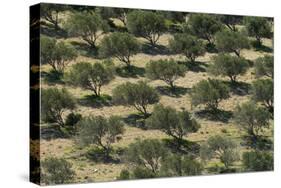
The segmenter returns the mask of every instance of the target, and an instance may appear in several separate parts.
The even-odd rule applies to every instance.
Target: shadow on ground
[[[78,100],[78,103],[83,106],[91,107],[96,108],[100,108],[104,106],[111,106],[112,104],[112,97],[108,95],[103,94],[103,95],[98,96],[92,95],[87,95],[82,98]]]
[[[234,112],[222,110],[221,109],[217,109],[215,110],[203,110],[196,112],[195,111],[195,115],[199,117],[200,118],[201,118],[213,121],[219,121],[225,123],[227,123],[228,122],[231,117],[232,119],[233,113]]]
[[[147,118],[151,115],[148,115],[148,117],[144,117],[143,115],[137,114],[131,114],[127,116],[128,117],[123,118],[123,121],[130,126],[140,128],[146,130],[147,128],[145,124],[145,119]]]
[[[156,89],[161,95],[166,95],[172,97],[180,97],[186,94],[191,90],[190,88],[186,88],[177,86],[173,89],[170,88],[172,87],[166,86],[157,86]]]
[[[116,68],[116,73],[118,76],[126,78],[131,77],[136,78],[140,76],[140,77],[144,77],[145,75],[145,70],[144,68],[131,65],[130,68],[126,67],[127,66],[121,67]]]
[[[142,45],[142,52],[149,55],[170,55],[171,53],[170,51],[166,46],[162,45],[157,45],[153,46],[150,44],[146,43]]]

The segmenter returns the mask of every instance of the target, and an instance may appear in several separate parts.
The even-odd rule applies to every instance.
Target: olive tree
[[[159,96],[155,89],[147,84],[146,82],[142,81],[138,81],[137,83],[133,83],[127,82],[116,87],[113,91],[113,101],[118,104],[133,106],[146,117],[148,115],[147,108],[149,104],[153,104],[158,102],[159,100]]]
[[[238,125],[247,132],[248,135],[255,140],[259,135],[260,132],[267,128],[269,128],[270,122],[270,113],[265,109],[256,105],[254,102],[250,101],[237,106],[235,111],[234,113],[234,117],[237,124]]]
[[[101,92],[101,87],[109,83],[114,77],[114,69],[112,63],[108,62],[109,61],[105,61],[101,63],[98,62],[93,64],[85,62],[78,63],[73,65],[70,70],[66,75],[66,81],[71,84],[86,89],[93,91],[95,96],[100,96]]]
[[[152,115],[146,120],[146,124],[147,124],[149,128],[155,129],[159,129],[160,130],[169,136],[171,136],[178,144],[182,143],[183,139],[183,137],[189,135],[187,134],[192,133],[197,132],[200,127],[199,123],[193,118],[191,116],[189,112],[185,110],[177,112],[174,108],[169,107],[165,107],[162,105],[156,105],[154,108]]]
[[[54,4],[41,4],[40,9],[40,14],[41,18],[42,18],[52,24],[56,30],[57,30],[61,29],[59,25],[59,17],[62,11],[66,10],[66,6],[62,5]]]
[[[53,39],[49,37],[44,36],[40,36],[40,60],[41,64],[48,64],[52,67],[55,72],[58,72],[63,73],[65,68],[69,63],[77,58],[77,53],[75,49],[69,44],[66,43],[62,41],[56,41],[56,39]]]
[[[76,139],[78,144],[83,146],[87,146],[92,144],[103,149],[105,159],[109,159],[110,157],[110,153],[112,150],[112,143],[116,142],[118,136],[120,137],[124,132],[125,131],[123,122],[121,121],[119,117],[115,116],[110,116],[112,117],[107,118],[100,116],[91,116],[84,118],[80,121],[79,121],[77,125],[78,129],[77,137]]]
[[[273,56],[267,55],[264,56],[256,59],[255,64],[255,71],[256,77],[260,77],[265,76],[269,77],[273,79],[274,73],[274,61]]]
[[[226,169],[230,169],[229,168],[233,163],[234,162],[239,160],[240,158],[239,154],[237,150],[237,145],[234,141],[229,138],[218,135],[214,135],[216,136],[211,136],[201,147],[200,152],[201,158],[204,160],[209,160],[215,158],[219,158],[220,160],[224,165]]]
[[[195,61],[197,57],[205,54],[205,47],[202,41],[196,37],[186,33],[178,33],[180,34],[175,34],[173,38],[169,41],[169,45],[171,49],[173,52],[182,54],[186,56],[190,61],[191,62],[195,62]]]
[[[173,91],[175,88],[174,82],[180,77],[184,77],[185,75],[186,69],[184,65],[179,64],[175,61],[172,59],[167,60],[159,59],[161,60],[154,61],[150,61],[150,62],[146,64],[146,73],[147,77],[153,80],[154,80],[158,79],[163,81],[168,84],[171,88]]]
[[[209,72],[214,75],[216,76],[220,75],[229,77],[232,83],[235,83],[237,79],[237,76],[245,74],[249,67],[249,65],[246,59],[240,57],[232,56],[228,54],[219,54],[213,58],[214,62],[213,63],[209,68]]]
[[[42,89],[41,92],[41,108],[42,120],[49,123],[56,123],[60,126],[64,126],[65,122],[64,121],[63,115],[66,110],[72,110],[76,107],[76,103],[74,97],[65,89],[51,88],[47,88],[49,89]]]
[[[203,170],[203,165],[199,162],[198,161],[187,156],[175,154],[172,154],[165,158],[165,159],[161,165],[161,176],[169,176],[167,177],[174,176],[190,176],[201,175]]]
[[[219,51],[224,52],[229,52],[234,53],[239,57],[242,49],[249,49],[250,47],[248,37],[239,32],[235,32],[227,30],[222,30],[224,31],[217,32],[215,36],[215,44]]]
[[[144,140],[139,140],[129,145],[128,149],[125,153],[126,157],[126,160],[134,165],[134,166],[139,168],[138,171],[143,171],[142,169],[148,170],[148,173],[145,174],[149,174],[152,176],[156,176],[159,174],[162,160],[165,158],[168,152],[166,148],[164,146],[159,140],[153,139],[146,139]]]
[[[186,30],[199,37],[200,38],[207,40],[209,44],[213,44],[214,40],[214,36],[216,32],[217,32],[222,29],[222,24],[216,19],[214,15],[200,14],[191,14],[190,18],[189,16],[188,24]]]
[[[127,16],[127,27],[129,31],[130,32],[137,36],[139,36],[144,38],[149,41],[152,46],[156,45],[159,38],[162,35],[166,28],[165,25],[165,20],[163,15],[159,13],[150,11],[135,10],[135,11],[130,12]]]
[[[245,17],[244,20],[247,32],[248,32],[249,36],[255,37],[256,40],[258,45],[261,45],[262,43],[262,39],[263,37],[268,38],[272,37],[271,36],[271,27],[269,23],[266,18],[260,17]]]
[[[192,105],[197,106],[201,104],[206,105],[207,110],[216,110],[218,107],[218,105],[221,100],[229,98],[229,87],[221,81],[214,79],[210,79],[206,80],[203,80],[199,82],[194,86],[193,86],[191,94],[191,99]]]
[[[139,52],[140,46],[138,42],[135,37],[134,38],[131,34],[125,33],[116,32],[104,37],[101,42],[99,52],[102,57],[115,57],[122,62],[126,64],[127,68],[129,68],[130,70],[131,62],[131,57]]]
[[[90,47],[95,48],[96,48],[96,44],[97,40],[98,39],[106,32],[108,32],[109,28],[105,21],[97,14],[93,12],[76,12],[72,14],[71,14],[67,21],[66,22],[65,27],[69,33],[70,34],[72,35],[81,37]]]
[[[60,159],[61,158],[49,157],[51,158],[47,158],[42,161],[41,165],[42,171],[41,169],[42,178],[42,182],[48,185],[51,184],[60,184],[69,183],[73,181],[75,174],[75,172],[70,168],[72,168],[72,164],[66,160],[62,158]]]
[[[245,170],[250,171],[266,171],[273,170],[274,168],[273,154],[269,152],[253,151],[249,151],[251,152],[244,152],[243,155],[242,159]]]
[[[220,21],[230,30],[234,32],[238,31],[237,30],[237,29],[236,25],[241,23],[242,21],[242,16],[226,15],[218,15],[217,17],[219,21]]]
[[[253,101],[261,102],[270,112],[273,112],[274,104],[274,88],[273,81],[270,79],[258,79],[260,80],[255,80],[252,84]]]

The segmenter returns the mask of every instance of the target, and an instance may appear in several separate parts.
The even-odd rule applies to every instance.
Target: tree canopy
[[[255,62],[255,71],[256,77],[260,77],[265,76],[269,77],[273,79],[274,73],[274,60],[273,56],[267,55],[265,55],[265,56],[257,58]]]

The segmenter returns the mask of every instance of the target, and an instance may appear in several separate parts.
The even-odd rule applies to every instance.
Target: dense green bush
[[[238,30],[236,26],[236,25],[241,24],[242,20],[242,16],[226,15],[218,15],[217,17],[219,21],[220,21],[229,29],[234,32],[236,32]]]
[[[183,137],[191,133],[197,132],[200,127],[200,126],[194,118],[192,118],[189,112],[184,110],[179,112],[178,112],[174,109],[170,107],[165,107],[162,105],[156,105],[154,108],[152,115],[147,119],[146,123],[149,128],[158,129],[160,130],[169,136],[173,137],[178,144],[182,143]]]
[[[150,62],[146,64],[146,73],[147,77],[153,80],[160,79],[158,80],[162,80],[168,84],[171,88],[172,90],[176,89],[174,83],[177,78],[182,77],[185,75],[186,69],[184,65],[181,65],[176,62],[172,59],[168,60],[164,60],[160,59],[161,60],[154,61],[150,61]]]
[[[236,82],[237,76],[245,74],[249,67],[249,65],[246,59],[239,57],[233,56],[226,54],[219,54],[212,59],[214,59],[214,63],[209,67],[209,72],[214,75],[216,76],[218,75],[225,76],[229,77],[232,83]]]
[[[112,63],[107,61],[103,61],[105,62],[99,63],[98,62],[93,64],[85,62],[78,63],[73,65],[68,73],[66,73],[65,78],[66,82],[70,83],[69,84],[81,87],[84,89],[88,89],[92,91],[93,91],[95,96],[100,96],[101,92],[101,87],[109,83],[114,77],[114,68]]]
[[[62,5],[54,4],[41,4],[40,9],[40,17],[52,24],[54,26],[55,30],[59,30],[61,29],[59,25],[60,19],[61,18],[59,18],[62,12],[66,10],[66,6]]]
[[[60,159],[52,157],[44,160],[43,160],[41,164],[42,168],[41,175],[42,173],[42,182],[48,185],[51,184],[61,184],[68,183],[72,182],[75,175],[75,173],[71,168],[72,166],[73,165],[64,159]]]
[[[74,13],[70,15],[70,16],[66,22],[65,26],[64,26],[68,32],[72,35],[81,37],[90,47],[96,48],[96,43],[100,36],[109,30],[109,28],[105,21],[97,14],[93,12],[74,12]]]
[[[65,67],[73,60],[77,59],[77,53],[75,49],[70,45],[62,41],[59,41],[59,42],[52,38],[44,36],[40,36],[40,62],[43,64],[48,64],[52,67],[54,71],[59,72],[64,72]]]
[[[130,12],[127,16],[127,27],[129,31],[130,32],[137,36],[143,37],[144,38],[149,41],[152,46],[155,46],[160,37],[166,29],[164,20],[164,16],[161,14],[156,12],[139,10],[137,10]]]
[[[65,121],[65,125],[72,126],[73,126],[77,123],[82,119],[82,115],[78,113],[73,113],[73,112],[69,114],[68,114]]]
[[[105,118],[101,116],[91,116],[84,118],[78,122],[77,126],[78,128],[77,141],[79,145],[86,146],[93,144],[97,146],[97,147],[101,147],[104,151],[104,156],[107,161],[110,157],[110,153],[112,150],[112,143],[113,143],[117,141],[117,137],[123,134],[125,130],[124,129],[124,125],[120,118],[116,116],[112,116],[108,118]]]
[[[124,169],[120,172],[120,173],[117,179],[120,180],[126,180],[130,179],[130,172],[128,170]]]
[[[42,116],[41,116],[43,121],[51,123],[56,123],[60,126],[61,126],[65,125],[63,117],[63,113],[67,110],[72,110],[76,107],[75,103],[76,104],[75,100],[71,94],[65,89],[50,88],[48,89],[42,89],[41,94],[41,108]]]
[[[271,112],[273,112],[274,104],[274,88],[273,81],[270,79],[257,79],[259,80],[255,80],[252,84],[252,88],[253,98],[254,101],[260,102]]]
[[[146,117],[148,114],[147,109],[147,105],[157,103],[159,100],[159,96],[155,89],[147,84],[147,83],[143,81],[139,81],[136,83],[132,83],[128,82],[120,85],[116,87],[113,91],[113,101],[118,104],[133,106]]]
[[[273,154],[269,152],[251,151],[252,152],[247,152],[243,153],[243,165],[246,171],[266,171],[273,170],[274,168]]]
[[[140,47],[139,43],[135,37],[130,34],[126,33],[115,32],[105,37],[104,37],[101,42],[99,52],[102,57],[107,57],[105,58],[111,57],[115,57],[122,62],[126,64],[129,69],[131,65],[131,60],[130,58],[134,55],[139,52],[140,48]]]
[[[249,41],[247,37],[243,34],[239,32],[235,32],[227,30],[222,30],[224,31],[218,32],[216,33],[215,38],[215,44],[219,51],[224,52],[230,52],[234,53],[239,57],[242,49],[249,49],[250,47]]]
[[[266,55],[263,57],[257,58],[255,64],[255,73],[257,77],[260,77],[265,76],[269,77],[273,79],[274,73],[274,61],[273,56],[267,55]]]
[[[175,34],[173,38],[169,41],[169,45],[171,49],[173,52],[182,54],[186,56],[190,61],[191,62],[195,62],[196,58],[199,56],[204,55],[205,51],[205,47],[202,41],[196,37],[186,33],[182,33],[178,34]]]
[[[214,79],[209,79],[207,80],[203,80],[199,82],[194,86],[193,86],[191,94],[191,99],[192,105],[193,105],[197,106],[201,104],[205,105],[208,110],[216,110],[218,107],[218,105],[221,100],[229,98],[229,89],[227,85],[226,85],[221,81]]]
[[[234,162],[239,160],[240,159],[239,154],[237,150],[237,144],[232,140],[226,137],[221,136],[219,135],[215,135],[217,136],[212,136],[201,146],[200,153],[202,159],[205,160],[209,160],[215,158],[219,158],[220,160],[224,165],[226,169],[230,169],[229,168],[233,163]]]
[[[247,102],[242,104],[243,105],[238,105],[236,108],[234,115],[236,123],[247,132],[249,136],[250,136],[254,139],[256,139],[260,132],[269,127],[270,123],[269,121],[271,116],[269,112],[265,109],[261,107],[257,106],[258,105],[251,101]]]

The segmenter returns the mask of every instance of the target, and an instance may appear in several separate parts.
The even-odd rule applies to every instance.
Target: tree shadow
[[[165,47],[167,46],[157,44],[154,46],[150,45],[152,44],[146,43],[142,45],[142,47],[141,51],[146,54],[151,55],[170,55],[171,53],[169,49],[170,48]]]
[[[47,83],[51,85],[60,84],[64,84],[64,81],[62,80],[63,76],[63,73],[52,70],[49,72],[42,71],[41,74],[42,78],[44,78]]]
[[[211,43],[208,43],[205,48],[208,53],[218,53],[218,49],[216,48],[215,44]]]
[[[92,95],[87,95],[80,99],[78,101],[79,104],[84,106],[96,108],[100,108],[104,106],[111,106],[112,104],[112,97],[108,95],[103,94],[103,95],[98,96]]]
[[[140,128],[144,130],[147,130],[148,129],[145,123],[145,119],[149,117],[150,115],[150,114],[146,117],[145,117],[141,114],[131,114],[127,116],[128,117],[123,118],[123,121],[128,125],[134,127]]]
[[[49,140],[61,138],[68,138],[68,136],[57,126],[59,125],[52,125],[48,126],[40,127],[40,139]]]
[[[273,150],[274,146],[272,140],[269,139],[269,138],[262,136],[258,136],[255,138],[248,136],[244,136],[244,138],[241,144],[243,146],[245,146],[256,149],[256,150],[269,151]]]
[[[184,95],[190,91],[191,90],[190,88],[186,88],[178,86],[174,86],[176,87],[173,89],[171,87],[167,86],[157,86],[156,89],[161,95],[166,95],[172,97],[180,97]]]
[[[129,69],[127,66],[121,67],[117,67],[116,70],[116,74],[121,77],[128,78],[130,77],[137,78],[138,76],[143,77],[145,76],[145,68],[135,66],[131,65]]]
[[[70,42],[75,48],[75,49],[79,51],[81,55],[92,58],[99,58],[98,53],[98,48],[90,47],[88,44],[79,42],[77,41],[72,41]]]
[[[174,139],[168,138],[164,139],[163,138],[164,145],[168,148],[169,148],[172,153],[175,153],[186,154],[190,156],[195,157],[199,156],[200,150],[200,144],[198,144],[198,143],[186,140],[183,140],[179,141]]]
[[[40,30],[41,34],[51,37],[58,38],[67,38],[68,36],[67,30],[66,32],[65,30],[61,28],[57,29],[51,24],[45,22],[41,22],[41,25]]]
[[[200,72],[206,72],[206,70],[208,66],[208,64],[204,62],[198,61],[194,61],[196,62],[178,62],[181,64],[187,65],[186,66],[188,70],[188,71],[197,72],[195,73]]]
[[[251,87],[251,84],[243,82],[235,82],[227,81],[223,81],[230,89],[231,92],[236,95],[243,96],[248,95],[250,91]]]
[[[204,109],[206,110],[202,110],[195,113],[196,115],[197,116],[201,118],[213,121],[219,121],[225,123],[227,123],[228,122],[231,117],[232,119],[233,113],[234,112],[228,111],[227,111],[219,109],[214,110],[210,110]]]
[[[100,148],[96,147],[93,148],[86,152],[86,158],[88,158],[88,159],[98,163],[102,163],[109,164],[107,163],[115,164],[119,164],[121,161],[118,156],[120,155],[119,153],[114,150],[111,153],[109,157],[105,157],[106,154],[104,150]]]
[[[262,44],[257,43],[259,42],[254,41],[253,40],[252,45],[255,49],[256,51],[260,51],[270,53],[274,52],[273,51],[273,49],[269,47]]]

